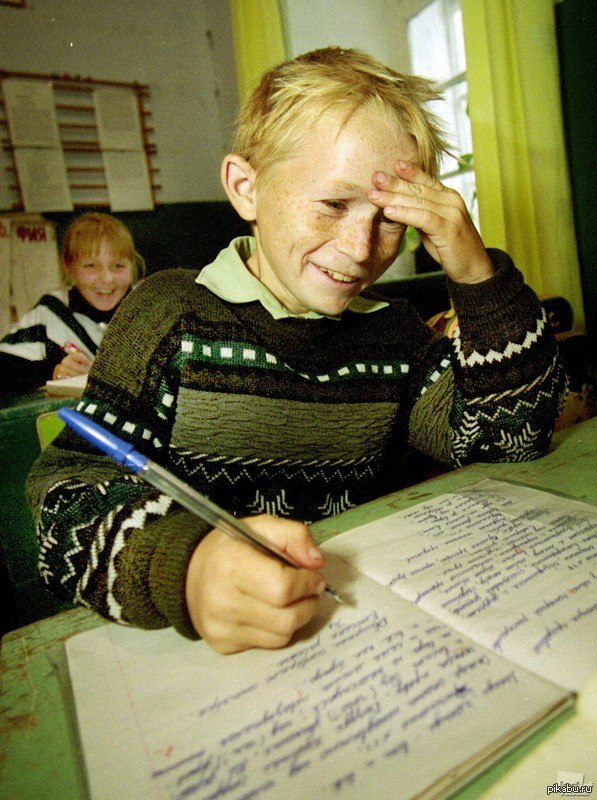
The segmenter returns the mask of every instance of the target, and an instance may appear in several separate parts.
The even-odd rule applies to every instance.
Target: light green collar
[[[220,252],[215,261],[203,268],[195,281],[203,285],[223,300],[234,303],[244,303],[259,301],[274,319],[297,317],[308,319],[318,319],[326,316],[311,310],[301,315],[293,314],[281,304],[273,294],[246,268],[245,263],[252,254],[255,247],[255,239],[250,236],[234,238],[229,246]],[[388,305],[386,302],[370,300],[357,296],[347,307],[354,313],[368,313],[376,311]],[[340,317],[329,317],[334,320]]]

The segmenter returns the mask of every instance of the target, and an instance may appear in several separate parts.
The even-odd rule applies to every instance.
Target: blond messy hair
[[[340,114],[344,123],[359,109],[365,107],[382,116],[394,127],[412,136],[416,145],[421,167],[432,176],[436,175],[441,154],[449,150],[438,120],[424,105],[441,97],[433,83],[422,77],[401,74],[359,50],[328,47],[307,53],[267,71],[239,113],[232,151],[246,160],[259,176],[275,163],[293,155],[299,147],[304,133],[323,115],[332,111]]]
[[[126,225],[115,217],[109,214],[97,212],[87,212],[74,219],[70,224],[65,233],[62,241],[61,258],[62,268],[68,283],[70,269],[77,260],[97,256],[102,241],[108,242],[118,257],[130,259],[133,264],[133,283],[140,279],[145,273],[145,261],[136,251],[132,234]]]

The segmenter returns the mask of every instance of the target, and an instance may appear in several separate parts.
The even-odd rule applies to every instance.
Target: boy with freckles
[[[285,551],[299,568],[288,567],[215,530],[65,431],[36,463],[27,485],[39,532],[41,572],[49,587],[115,621],[146,628],[174,625],[184,636],[202,637],[219,652],[283,647],[314,614],[325,586],[322,558],[307,524],[379,496],[409,482],[403,463],[407,447],[414,447],[453,467],[469,462],[534,459],[546,452],[566,381],[538,300],[505,253],[486,249],[459,195],[436,179],[438,159],[446,144],[425,103],[437,95],[425,79],[400,75],[361,52],[328,47],[298,58],[267,72],[240,114],[232,151],[222,162],[222,183],[237,213],[251,224],[253,236],[237,239],[198,274],[186,269],[153,274],[123,304],[106,335],[78,408],[241,518]],[[460,325],[452,341],[431,332],[406,301],[383,302],[367,297],[366,290],[394,261],[408,225],[418,229],[424,245],[444,271]]]

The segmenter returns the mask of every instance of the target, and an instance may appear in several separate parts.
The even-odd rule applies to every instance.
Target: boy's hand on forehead
[[[431,177],[415,164],[398,160],[395,165],[395,175],[379,172],[374,173],[372,180],[374,188],[369,195],[371,202],[383,209],[385,216],[392,220],[411,226],[417,230],[427,251],[442,267],[448,276],[457,282],[468,283],[480,282],[492,276],[495,270],[477,230],[459,193],[445,186],[438,180]]]

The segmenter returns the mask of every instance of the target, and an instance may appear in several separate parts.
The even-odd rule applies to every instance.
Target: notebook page
[[[254,651],[221,657],[202,642],[189,642],[171,630],[148,632],[108,625],[75,637],[66,644],[92,800],[178,798],[334,798],[445,796],[571,700],[564,692],[471,642],[367,578],[355,576],[345,566],[329,564],[327,570],[340,590],[354,597],[355,606],[340,606],[323,597],[319,614],[291,647],[278,651]]]
[[[597,669],[597,507],[524,486],[488,479],[346,532],[325,542],[324,551],[344,557],[356,568],[481,643],[554,682],[577,692]]]

